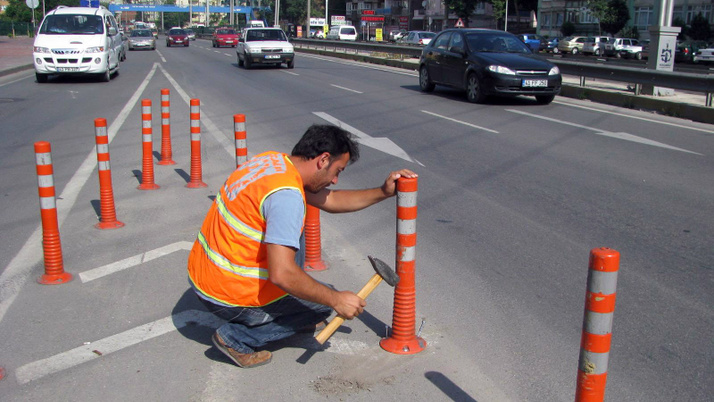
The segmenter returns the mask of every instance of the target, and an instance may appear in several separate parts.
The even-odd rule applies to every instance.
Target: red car
[[[233,28],[218,28],[213,32],[212,45],[214,47],[218,47],[225,46],[236,47],[239,39],[239,36]]]
[[[169,29],[166,39],[166,46],[169,47],[173,45],[183,46],[188,47],[189,45],[189,39],[187,34],[185,30],[176,28]]]

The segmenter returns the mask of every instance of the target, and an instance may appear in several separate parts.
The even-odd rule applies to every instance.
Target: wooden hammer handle
[[[331,336],[342,324],[346,319],[338,315],[315,337],[319,344],[324,344]],[[378,274],[374,274],[370,280],[357,294],[360,298],[364,299],[379,285],[383,278]]]

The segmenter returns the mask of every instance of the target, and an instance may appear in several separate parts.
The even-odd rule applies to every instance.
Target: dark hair
[[[315,124],[310,126],[292,150],[291,155],[306,159],[312,159],[327,151],[331,156],[335,158],[339,157],[345,153],[349,153],[350,157],[349,162],[354,164],[359,158],[359,150],[357,142],[353,140],[353,135],[347,131],[339,127],[331,125],[319,125]]]

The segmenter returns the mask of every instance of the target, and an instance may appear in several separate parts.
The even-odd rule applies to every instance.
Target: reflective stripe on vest
[[[268,269],[258,267],[256,268],[243,266],[233,263],[210,248],[207,243],[203,234],[199,232],[197,240],[201,245],[209,260],[219,267],[234,274],[245,277],[253,278],[268,279]]]

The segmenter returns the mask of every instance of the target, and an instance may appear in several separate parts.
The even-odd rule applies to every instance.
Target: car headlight
[[[552,76],[553,75],[559,75],[560,73],[559,67],[555,66],[551,68],[548,75]]]
[[[85,53],[100,53],[104,52],[104,46],[98,46],[94,47],[90,47],[86,49],[85,48]]]
[[[39,53],[51,53],[50,49],[46,47],[42,47],[36,46],[34,48],[34,52]]]
[[[511,69],[504,66],[498,65],[491,65],[487,67],[488,70],[492,72],[507,75],[516,75],[515,71],[511,70]]]

